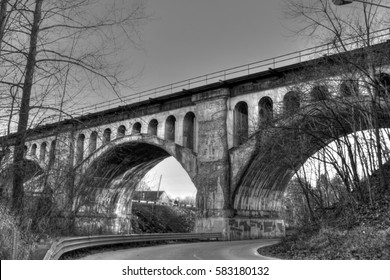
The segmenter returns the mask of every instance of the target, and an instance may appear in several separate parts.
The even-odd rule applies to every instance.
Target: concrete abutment
[[[201,216],[197,219],[195,227],[195,232],[222,232],[225,240],[250,239],[272,237],[280,237],[285,235],[285,228],[283,220],[263,217],[237,216],[237,211],[233,207],[233,189],[230,185],[234,182],[230,179],[234,174],[229,153],[227,120],[229,111],[228,104],[228,100],[231,91],[227,88],[220,88],[222,89],[204,92],[193,96],[193,100],[196,105],[196,113],[198,121],[199,132],[198,153],[198,173],[196,179],[196,184],[198,188],[197,199],[198,207],[201,212]]]

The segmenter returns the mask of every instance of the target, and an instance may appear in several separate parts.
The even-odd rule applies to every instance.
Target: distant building
[[[133,196],[133,201],[138,202],[154,203],[161,204],[171,204],[171,201],[165,191],[135,191],[134,195]]]

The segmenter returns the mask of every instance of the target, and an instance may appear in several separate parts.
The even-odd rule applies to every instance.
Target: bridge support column
[[[198,161],[198,173],[196,177],[196,184],[198,188],[197,197],[198,208],[201,209],[202,217],[198,219],[196,231],[204,231],[208,228],[214,228],[214,220],[215,222],[215,231],[221,231],[220,227],[224,227],[225,219],[232,215],[233,211],[229,203],[230,192],[229,181],[229,173],[230,171],[228,155],[227,129],[226,122],[228,109],[227,104],[227,100],[230,94],[227,88],[219,89],[201,93],[192,97],[196,105],[196,113],[198,124],[198,141],[197,145]]]
[[[222,232],[225,240],[251,239],[265,237],[278,237],[283,236],[285,231],[283,220],[268,219],[253,217],[235,216],[235,212],[231,202],[231,194],[230,179],[231,169],[229,157],[228,142],[228,134],[227,121],[229,89],[224,88],[201,93],[193,96],[193,100],[196,105],[196,114],[198,122],[198,148],[197,152],[198,168],[198,172],[196,178],[196,185],[198,189],[197,196],[198,207],[203,215],[196,220],[195,232]]]

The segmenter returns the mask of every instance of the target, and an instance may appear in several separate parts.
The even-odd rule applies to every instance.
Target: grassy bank
[[[312,260],[319,259],[326,259],[330,260],[343,259],[390,260],[390,195],[386,194],[381,197],[376,199],[374,205],[365,205],[355,209],[344,205],[342,208],[338,207],[332,210],[332,213],[327,213],[321,221],[297,229],[284,238],[280,244],[259,249],[259,253],[263,255],[284,259],[308,259]]]
[[[134,203],[132,209],[133,218],[132,221],[132,229],[133,233],[159,233],[182,232],[191,232],[194,226],[196,214],[194,209],[174,207],[174,206],[159,205],[136,203]]]

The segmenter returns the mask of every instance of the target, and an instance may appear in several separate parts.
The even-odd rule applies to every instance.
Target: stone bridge
[[[196,203],[201,213],[196,226],[196,231],[223,231],[227,239],[254,238],[285,235],[284,222],[279,217],[282,195],[294,172],[313,154],[337,137],[349,134],[352,130],[351,122],[339,120],[366,120],[352,111],[341,100],[353,100],[355,107],[366,111],[372,106],[364,89],[349,81],[340,83],[335,78],[330,89],[316,79],[305,76],[305,92],[297,89],[296,77],[324,60],[320,59],[273,69],[188,90],[47,125],[28,131],[25,165],[29,166],[25,188],[33,182],[42,185],[41,179],[46,174],[45,186],[53,193],[58,205],[67,206],[81,219],[87,213],[96,213],[95,223],[99,223],[103,216],[110,216],[109,232],[122,232],[129,228],[128,218],[131,213],[131,197],[136,186],[147,172],[166,157],[173,156],[187,172],[197,189]],[[4,149],[0,182],[1,193],[7,193],[10,180],[10,167],[15,139],[14,134],[0,139]],[[380,102],[374,109],[379,113],[381,127],[389,127],[388,107]],[[339,126],[338,135],[330,135],[327,128]],[[382,73],[381,80],[390,81],[390,75]],[[362,131],[370,125],[360,121]],[[302,131],[307,131],[302,141]]]

